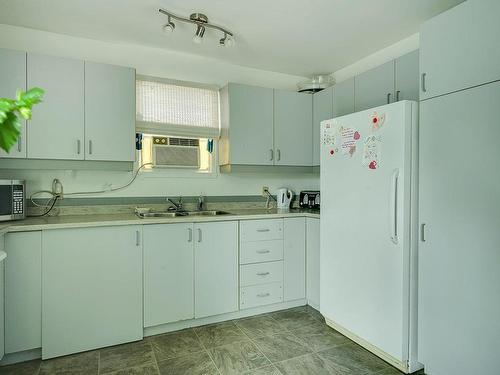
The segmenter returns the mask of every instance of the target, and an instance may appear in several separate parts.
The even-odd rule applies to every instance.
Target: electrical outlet
[[[267,197],[269,194],[269,187],[265,186],[263,186],[262,189],[262,195],[263,197]]]

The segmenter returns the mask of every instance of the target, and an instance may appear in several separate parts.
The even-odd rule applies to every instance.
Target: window
[[[142,133],[142,140],[141,163],[153,163],[156,168],[181,170],[181,169],[205,173],[212,172],[215,159],[213,152],[215,148],[213,139],[217,139],[219,135],[219,88],[147,77],[138,77],[136,83],[136,126],[137,132]]]

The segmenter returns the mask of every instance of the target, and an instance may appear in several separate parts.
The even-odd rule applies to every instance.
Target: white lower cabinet
[[[315,218],[306,218],[306,291],[308,304],[317,309],[320,307],[320,220]]]
[[[223,222],[198,223],[194,225],[194,237],[195,241],[194,250],[195,310],[195,318],[199,318],[237,311],[238,307],[238,222],[234,221]]]
[[[116,226],[110,227],[47,230],[42,234],[42,358],[49,358],[142,339],[143,335],[142,296],[142,255],[141,226]]]
[[[5,353],[11,353],[33,349],[41,347],[41,306],[42,302],[41,279],[41,231],[11,233],[5,234],[5,249],[7,256],[5,262]]]
[[[194,279],[193,266],[194,262],[193,223],[143,225],[144,277],[144,327],[148,327],[183,320],[194,318]]]
[[[240,306],[242,309],[256,307],[271,304],[283,302],[283,282],[277,282],[275,283],[271,283],[259,285],[255,285],[246,287],[242,287],[240,290]]]
[[[302,299],[306,297],[305,263],[306,259],[305,254],[305,218],[300,217],[296,218],[287,218],[283,219],[284,245],[284,300],[287,301]]]
[[[283,261],[278,261],[276,262],[269,262],[252,264],[244,265],[240,266],[240,286],[242,287],[261,284],[276,282],[283,282]]]

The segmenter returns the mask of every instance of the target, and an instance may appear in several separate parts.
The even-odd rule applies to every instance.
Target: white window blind
[[[217,137],[219,133],[219,95],[216,89],[185,86],[166,82],[141,79],[136,80],[136,127],[138,131],[146,133],[175,136],[200,137]]]

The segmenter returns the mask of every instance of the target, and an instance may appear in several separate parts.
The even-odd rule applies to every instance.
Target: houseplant
[[[19,90],[15,99],[0,98],[0,148],[8,152],[12,146],[16,143],[20,133],[21,128],[20,117],[26,120],[31,118],[33,104],[34,105],[41,102],[45,91],[40,88],[36,87],[24,92]]]

